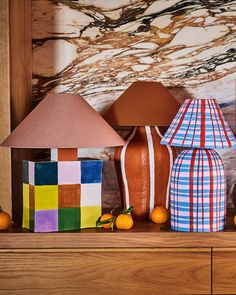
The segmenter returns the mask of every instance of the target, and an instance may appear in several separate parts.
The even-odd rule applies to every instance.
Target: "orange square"
[[[35,209],[35,196],[34,185],[29,184],[29,206],[31,209]]]
[[[58,205],[59,208],[71,208],[80,207],[80,184],[70,184],[66,185],[59,185],[58,188],[58,192],[59,196]]]
[[[77,161],[78,159],[77,153],[77,149],[75,148],[59,148],[58,151],[58,159],[56,160],[61,161]]]

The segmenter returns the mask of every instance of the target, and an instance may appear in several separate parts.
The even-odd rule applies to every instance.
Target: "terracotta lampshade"
[[[110,125],[115,126],[168,126],[171,122],[178,111],[180,107],[180,105],[176,99],[172,95],[160,82],[136,81],[130,85],[128,89],[117,99],[103,116],[103,117]]]
[[[89,104],[78,94],[48,94],[38,105],[17,127],[7,138],[1,145],[16,148],[66,148],[103,147],[120,146],[124,144],[123,140]]]

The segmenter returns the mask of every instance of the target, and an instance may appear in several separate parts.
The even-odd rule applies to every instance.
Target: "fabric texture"
[[[173,230],[190,232],[212,232],[222,230],[224,227],[226,212],[226,184],[224,167],[220,157],[214,150],[196,149],[184,151],[177,157],[172,168],[170,188],[170,199],[171,227]]]
[[[217,103],[215,99],[187,99],[182,106],[162,139],[161,144],[176,146],[200,148],[219,149],[224,149],[232,147],[236,147],[236,140]]]

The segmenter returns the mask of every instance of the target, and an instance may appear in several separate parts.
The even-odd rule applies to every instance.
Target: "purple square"
[[[35,232],[53,232],[58,231],[58,210],[36,210],[35,213]]]
[[[61,161],[59,162],[58,163],[58,183],[59,185],[66,184],[80,184],[81,180],[80,179],[80,161]]]

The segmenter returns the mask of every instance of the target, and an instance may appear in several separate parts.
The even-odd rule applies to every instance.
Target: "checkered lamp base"
[[[96,221],[101,214],[102,209],[101,202],[102,160],[81,160],[79,161],[47,162],[36,162],[24,161],[23,166],[23,221],[22,226],[35,232],[47,232],[71,230],[84,228],[95,227]]]
[[[170,194],[171,227],[173,230],[191,232],[212,232],[222,230],[224,227],[226,211],[226,188],[224,167],[220,157],[214,150],[196,149],[183,151],[177,158],[173,166],[171,175]]]

